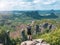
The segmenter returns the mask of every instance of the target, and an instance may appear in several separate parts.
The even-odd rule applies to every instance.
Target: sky
[[[15,10],[49,10],[53,9],[56,10],[60,10],[60,0],[0,0],[0,11],[4,11]]]

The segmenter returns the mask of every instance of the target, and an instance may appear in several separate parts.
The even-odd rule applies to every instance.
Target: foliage
[[[31,24],[31,21],[34,20],[35,21],[33,25],[32,26],[32,33],[34,29],[35,31],[34,27],[36,24],[40,26],[40,24],[46,23],[47,22],[52,24],[56,26],[57,28],[57,30],[47,33],[34,35],[33,38],[42,38],[52,45],[60,45],[59,41],[60,43],[60,34],[59,36],[60,32],[60,29],[59,31],[60,25],[60,23],[53,19],[52,20],[48,19],[44,19],[40,20],[41,19],[36,19],[36,17],[37,13],[34,17],[32,13],[31,17],[29,13],[28,15],[29,15],[28,17],[25,13],[23,14],[24,13],[20,14],[17,16],[16,14],[14,15],[10,15],[8,19],[3,18],[6,19],[1,22],[4,22],[0,24],[0,37],[3,41],[5,36],[4,33],[5,35],[5,31],[10,30],[10,31],[14,31],[16,29],[15,26],[18,26],[22,24],[27,24],[25,25],[30,24]],[[18,39],[18,38],[14,40],[15,39],[12,39],[9,37],[11,40],[10,39],[11,43],[10,41],[11,44],[9,45],[17,45],[20,44],[21,40],[22,39]],[[8,24],[9,22],[10,24],[11,25]],[[44,29],[47,30],[49,29]],[[1,19],[3,19],[2,17]],[[37,17],[38,17],[38,16],[37,15]],[[15,19],[15,20],[14,21],[14,19]],[[16,44],[16,43],[17,43],[18,44]]]
[[[58,29],[49,33],[47,33],[40,35],[36,35],[38,36],[34,35],[36,36],[34,37],[43,39],[52,45],[60,45],[60,29]]]

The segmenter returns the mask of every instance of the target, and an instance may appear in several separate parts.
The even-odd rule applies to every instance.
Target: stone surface
[[[23,45],[51,45],[47,43],[48,42],[43,41],[43,39],[35,39],[31,41],[25,41],[20,44]]]
[[[4,45],[2,44],[0,44],[0,45]]]

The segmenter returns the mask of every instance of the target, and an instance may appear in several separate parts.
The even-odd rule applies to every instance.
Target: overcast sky
[[[0,11],[4,11],[13,10],[52,10],[50,9],[60,10],[60,0],[0,0]]]

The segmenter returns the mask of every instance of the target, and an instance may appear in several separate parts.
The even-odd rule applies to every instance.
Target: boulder
[[[20,44],[22,45],[51,45],[49,44],[42,39],[35,39],[31,41],[25,41]]]
[[[1,42],[0,45],[3,45]]]

